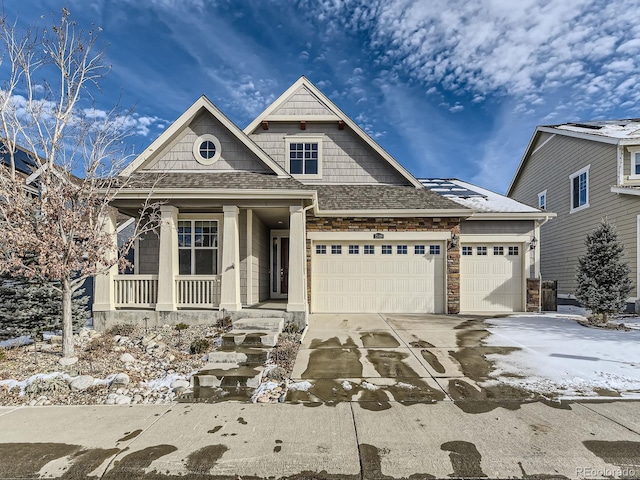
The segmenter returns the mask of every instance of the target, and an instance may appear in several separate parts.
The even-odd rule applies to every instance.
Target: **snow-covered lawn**
[[[495,354],[486,356],[495,366],[490,383],[497,381],[558,398],[575,398],[609,396],[615,391],[625,398],[640,398],[640,330],[622,331],[588,328],[577,323],[576,317],[569,314],[534,314],[486,320],[491,335],[483,343],[488,346],[510,346],[520,349],[506,355]],[[640,323],[638,317],[621,319],[623,323]]]

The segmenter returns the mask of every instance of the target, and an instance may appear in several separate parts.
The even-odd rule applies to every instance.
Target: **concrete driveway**
[[[488,335],[482,317],[415,314],[315,314],[310,316],[308,331],[302,343],[291,378],[297,382],[308,382],[312,385],[307,391],[290,391],[288,401],[332,403],[343,401],[358,401],[364,409],[379,410],[390,408],[389,402],[395,401],[407,404],[453,400],[465,411],[489,411],[497,406],[495,402],[519,402],[532,400],[529,393],[506,387],[481,388],[478,383],[486,380],[491,367],[484,357],[489,353],[505,353],[506,349],[499,347],[482,347],[481,340]]]

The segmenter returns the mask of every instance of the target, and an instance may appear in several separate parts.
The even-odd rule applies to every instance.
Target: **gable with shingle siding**
[[[301,86],[287,101],[273,112],[272,115],[289,115],[293,116],[308,115],[332,115],[333,113],[328,107],[304,86]]]
[[[255,155],[212,115],[207,112],[202,112],[171,142],[149,163],[141,168],[142,170],[151,171],[242,171],[271,173],[267,166],[255,157]],[[220,158],[211,165],[203,165],[194,159],[193,150],[194,144],[199,137],[206,134],[214,135],[219,141],[221,145],[221,151]]]
[[[306,130],[302,131],[298,123],[269,122],[269,130],[259,129],[249,137],[284,169],[286,169],[286,138],[304,137],[310,135],[317,135],[322,143],[322,178],[318,180],[313,180],[313,183],[358,183],[407,185],[408,181],[404,177],[376,152],[366,144],[354,132],[347,128],[339,130],[337,122],[317,123],[307,123]]]

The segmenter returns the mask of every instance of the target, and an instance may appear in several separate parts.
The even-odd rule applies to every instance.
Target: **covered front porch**
[[[282,200],[272,201],[266,206],[264,201],[245,201],[234,204],[191,199],[173,201],[160,207],[160,220],[156,230],[137,239],[130,260],[133,266],[125,272],[118,272],[116,265],[107,274],[96,276],[95,283],[94,317],[101,323],[127,323],[142,321],[200,323],[201,319],[230,315],[233,319],[251,316],[272,316],[276,311],[304,326],[308,313],[305,238],[305,206],[303,201]],[[127,236],[126,226],[118,223],[118,213],[133,216],[136,210],[135,203],[122,201],[115,205],[104,223],[114,242]]]

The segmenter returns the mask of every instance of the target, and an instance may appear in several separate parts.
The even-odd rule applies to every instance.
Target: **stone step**
[[[207,355],[207,361],[211,363],[228,363],[240,365],[263,365],[267,358],[270,351],[270,349],[257,347],[243,346],[237,346],[235,344],[223,346]]]
[[[193,387],[245,387],[258,388],[264,368],[260,366],[240,366],[229,363],[209,363],[193,376]]]
[[[242,318],[233,322],[233,330],[244,331],[276,332],[281,332],[284,327],[284,318]]]
[[[232,330],[222,336],[222,347],[243,346],[265,346],[272,347],[276,345],[279,334],[279,332],[240,331],[236,330]]]

